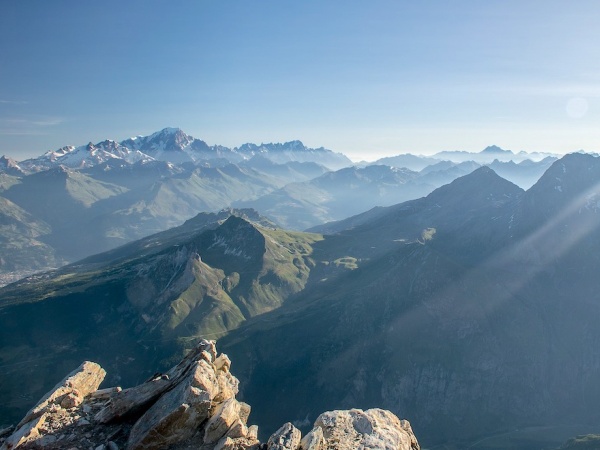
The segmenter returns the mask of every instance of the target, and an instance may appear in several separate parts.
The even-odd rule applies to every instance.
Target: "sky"
[[[576,2],[509,0],[464,1],[342,0],[214,0],[139,0],[94,2],[75,0],[1,0],[0,5],[0,153],[21,161],[61,147],[150,134],[166,127],[176,127],[208,143],[235,147],[247,142],[283,142],[298,139],[311,147],[324,147],[344,153],[355,161],[405,153],[430,154],[444,150],[479,151],[492,143],[506,149],[563,153],[579,150],[600,151],[600,2],[581,0]]]

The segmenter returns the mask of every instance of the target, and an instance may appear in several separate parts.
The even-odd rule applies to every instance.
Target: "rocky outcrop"
[[[400,419],[388,411],[377,409],[326,412],[319,416],[312,430],[303,438],[300,431],[290,423],[286,423],[263,444],[258,440],[258,426],[248,426],[251,406],[237,400],[238,381],[229,371],[231,362],[226,355],[217,355],[214,341],[202,340],[179,364],[164,374],[158,374],[143,384],[128,389],[114,388],[97,390],[106,373],[97,363],[85,362],[58,384],[32,408],[14,430],[0,430],[0,450],[33,449],[157,450],[161,449],[242,450],[302,450],[363,449],[416,450],[420,448],[408,422]]]

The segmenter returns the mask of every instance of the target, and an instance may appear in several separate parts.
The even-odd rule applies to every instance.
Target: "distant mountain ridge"
[[[188,135],[179,128],[166,128],[147,136],[138,136],[121,141],[105,140],[96,144],[91,143],[77,147],[66,146],[54,151],[50,151],[39,157],[25,160],[18,163],[21,170],[33,172],[44,170],[61,165],[73,168],[91,167],[115,159],[133,163],[156,160],[179,164],[188,162],[195,163],[223,158],[232,163],[237,163],[251,158],[256,155],[261,155],[277,163],[284,163],[292,161],[303,162],[317,162],[333,170],[353,164],[346,156],[321,147],[316,149],[308,148],[298,140],[275,144],[271,143],[258,145],[248,143],[236,148],[229,148],[218,145],[209,146],[206,142]],[[0,170],[9,165],[8,158],[0,159]]]
[[[213,145],[188,135],[179,128],[166,128],[150,135],[133,137],[119,142],[110,139],[77,147],[69,146],[20,162],[4,157],[0,158],[0,195],[7,201],[2,204],[14,227],[0,229],[0,244],[4,250],[3,260],[16,260],[19,264],[0,264],[0,286],[34,270],[44,269],[40,262],[48,261],[48,268],[85,257],[178,225],[202,211],[217,211],[226,207],[254,207],[285,228],[300,230],[360,213],[376,206],[387,206],[426,195],[435,189],[486,164],[503,177],[525,188],[532,186],[555,159],[549,157],[540,161],[526,160],[518,163],[499,159],[514,157],[514,153],[492,145],[479,153],[454,152],[454,161],[405,154],[385,159],[386,164],[372,164],[356,167],[344,155],[322,148],[308,148],[299,140],[282,143],[244,144],[235,148]],[[46,224],[45,233],[31,235],[29,224],[32,220]],[[35,258],[35,249],[44,250],[45,258]],[[19,247],[1,244],[9,241],[20,242]],[[480,159],[456,162],[463,156]],[[32,258],[28,271],[26,257]]]
[[[372,163],[363,163],[360,165],[377,164],[383,164],[395,167],[403,167],[418,171],[425,169],[426,167],[445,162],[450,162],[457,164],[468,162],[473,162],[482,165],[490,164],[496,161],[504,163],[513,161],[512,162],[517,164],[525,161],[529,161],[534,163],[539,162],[547,158],[557,159],[559,155],[543,152],[528,152],[522,151],[516,152],[504,149],[495,145],[491,145],[478,152],[470,152],[461,150],[445,151],[441,151],[431,155],[416,155],[409,153],[386,157],[379,159]]]

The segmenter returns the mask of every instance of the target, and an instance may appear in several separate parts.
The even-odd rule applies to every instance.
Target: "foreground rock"
[[[237,400],[238,381],[229,371],[231,363],[226,355],[217,356],[215,342],[203,340],[179,363],[165,374],[159,374],[141,385],[128,389],[112,388],[97,390],[106,373],[98,364],[86,362],[60,382],[32,408],[14,430],[0,434],[0,450],[31,449],[156,450],[160,449],[241,450],[304,450],[361,449],[418,450],[419,445],[408,422],[400,419],[388,411],[377,409],[326,412],[319,416],[312,430],[303,439],[300,431],[290,423],[286,423],[269,438],[267,443],[261,443],[258,438],[258,427],[248,425],[251,406]]]

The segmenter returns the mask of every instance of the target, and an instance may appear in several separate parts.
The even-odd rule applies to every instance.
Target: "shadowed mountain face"
[[[599,158],[576,154],[557,160],[535,186],[525,192],[485,166],[432,192],[427,197],[376,210],[328,226],[329,236],[276,230],[249,211],[238,217],[201,215],[178,228],[148,238],[47,275],[36,277],[0,290],[0,338],[4,344],[0,363],[10,370],[0,381],[4,417],[20,416],[27,401],[14,394],[23,379],[37,379],[35,398],[54,380],[84,358],[97,360],[126,385],[144,381],[132,378],[167,361],[198,336],[221,337],[220,344],[235,360],[244,398],[254,406],[253,419],[268,434],[283,421],[312,422],[321,410],[350,407],[382,407],[410,417],[425,446],[443,443],[462,449],[488,435],[526,427],[597,423],[599,415],[600,338],[597,272],[600,268]],[[36,360],[37,368],[19,362]]]
[[[322,408],[378,405],[410,415],[426,445],[445,442],[463,449],[483,436],[529,426],[550,426],[597,423],[599,418],[600,335],[597,273],[600,268],[600,213],[597,207],[599,158],[583,155],[570,155],[555,163],[538,183],[526,193],[483,168],[433,192],[427,198],[372,212],[372,219],[347,221],[353,228],[340,231],[314,247],[345,248],[349,256],[371,258],[347,276],[319,286],[312,285],[281,308],[228,335],[220,344],[239,360],[244,354],[246,366],[239,372],[244,384],[244,398],[254,404],[258,422],[266,426],[276,420],[310,420]],[[289,409],[274,406],[284,393],[297,399]]]

